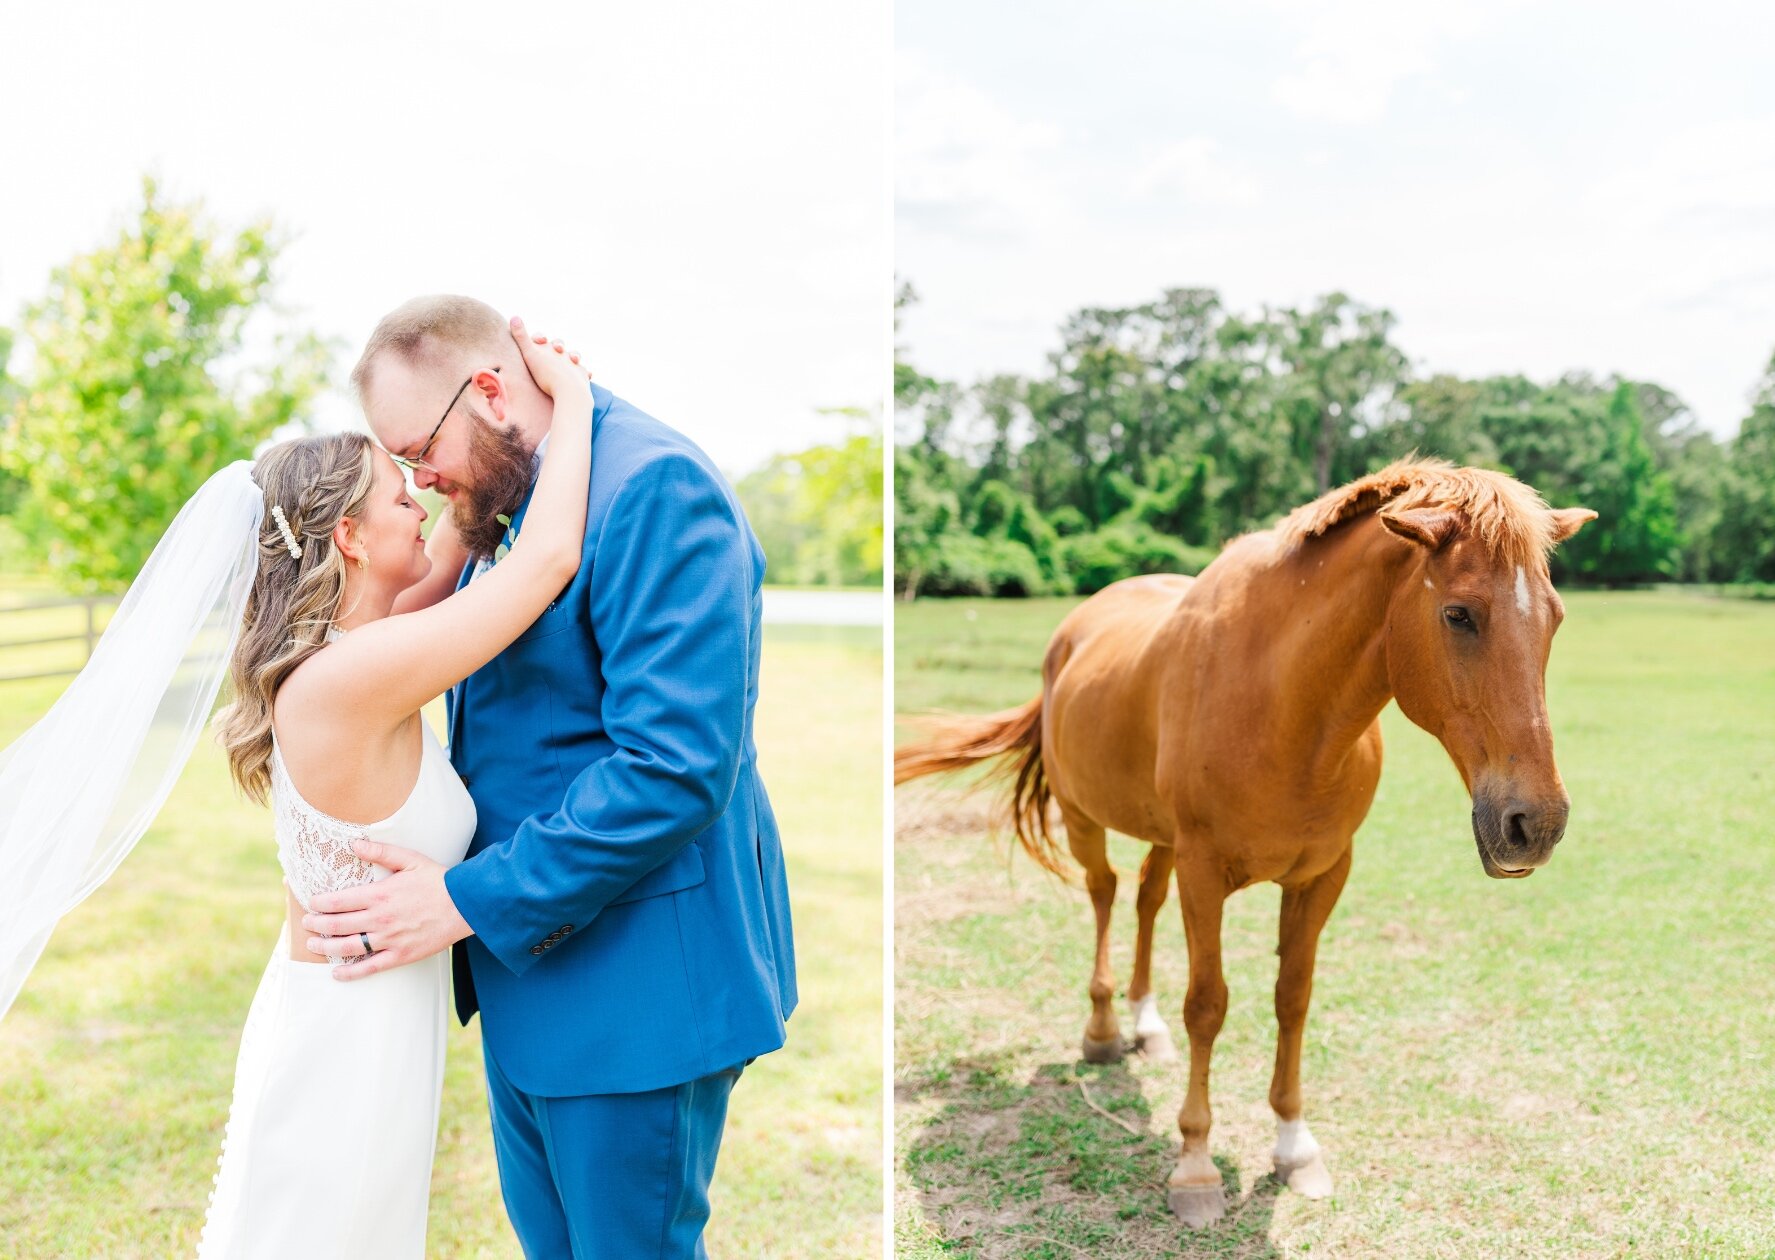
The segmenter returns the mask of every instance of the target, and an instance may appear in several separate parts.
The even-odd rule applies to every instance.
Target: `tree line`
[[[805,586],[866,586],[880,590],[884,571],[883,439],[879,419],[855,408],[829,413],[846,422],[850,430],[843,440],[773,457],[734,484],[767,560],[766,578],[774,584]]]
[[[271,320],[274,275],[284,241],[268,219],[229,231],[206,219],[200,204],[168,200],[151,177],[142,183],[141,201],[113,239],[55,269],[45,292],[25,307],[19,329],[30,352],[23,371],[8,371],[17,334],[0,325],[0,573],[47,572],[72,591],[118,591],[129,584],[181,506],[212,473],[272,439],[309,430],[315,400],[331,381],[339,344],[279,320],[258,363],[242,362],[250,322]],[[860,413],[842,413],[850,431],[839,441],[771,459],[735,486],[766,550],[770,581],[803,585],[879,585],[883,572],[882,445],[879,423]]]
[[[1246,314],[1228,309],[1214,290],[1186,287],[1136,306],[1080,309],[1065,320],[1045,374],[999,375],[965,385],[922,374],[901,347],[896,354],[895,583],[902,596],[1084,594],[1136,573],[1200,571],[1230,537],[1271,525],[1290,508],[1412,452],[1506,471],[1536,488],[1552,506],[1591,506],[1600,518],[1554,555],[1555,579],[1615,585],[1656,581],[1775,582],[1775,356],[1766,364],[1736,438],[1721,443],[1703,429],[1676,393],[1653,382],[1572,372],[1551,381],[1503,376],[1416,375],[1395,339],[1393,314],[1334,292],[1309,305]],[[917,300],[910,286],[901,286],[896,311]]]

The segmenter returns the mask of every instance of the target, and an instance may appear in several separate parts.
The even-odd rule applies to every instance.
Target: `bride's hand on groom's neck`
[[[591,378],[591,372],[581,364],[579,352],[567,349],[559,339],[552,340],[543,334],[530,333],[519,316],[512,316],[511,332],[532,378],[542,392],[557,401],[575,391],[584,391],[584,386]]]

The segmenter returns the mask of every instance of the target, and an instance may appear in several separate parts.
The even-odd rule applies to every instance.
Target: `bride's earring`
[[[367,569],[370,565],[366,554],[360,554],[357,558],[357,566],[362,570]]]

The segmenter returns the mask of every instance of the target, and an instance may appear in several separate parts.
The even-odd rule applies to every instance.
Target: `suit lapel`
[[[455,684],[447,694],[448,726],[447,744],[453,761],[458,748],[458,739],[462,718],[464,693],[466,678]],[[456,588],[458,592],[467,585],[473,570],[473,561],[465,564]]]
[[[467,678],[456,684],[448,693],[447,700],[449,735],[449,747],[454,757],[462,724]],[[594,382],[591,386],[594,403],[592,432],[595,439],[599,424],[610,409],[615,397]],[[534,493],[534,484],[513,516],[509,533],[514,539],[520,531]],[[465,566],[456,588],[459,592],[472,578],[474,563]]]

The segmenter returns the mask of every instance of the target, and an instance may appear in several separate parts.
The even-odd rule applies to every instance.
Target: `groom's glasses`
[[[443,425],[461,397],[473,380],[472,374],[458,389],[434,428],[417,454],[413,456],[404,456],[390,452],[390,456],[396,464],[410,472],[416,472],[423,469],[438,477],[442,475],[438,470],[426,463],[424,457],[429,451]],[[501,369],[496,366],[490,370],[497,372]]]

